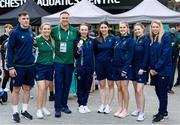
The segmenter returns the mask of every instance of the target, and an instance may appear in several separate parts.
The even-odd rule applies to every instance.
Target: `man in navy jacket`
[[[21,115],[27,119],[31,120],[34,118],[27,111],[28,104],[30,95],[30,90],[31,88],[34,84],[34,76],[35,72],[33,64],[34,62],[34,57],[32,52],[33,46],[33,33],[31,29],[30,30],[29,20],[30,22],[29,16],[27,12],[20,12],[18,16],[18,19],[19,23],[12,33],[11,34],[9,38],[8,45],[7,57],[8,61],[7,66],[9,70],[9,73],[12,79],[11,80],[12,86],[13,84],[12,100],[13,116],[13,120],[16,122],[20,122],[20,119],[18,111],[18,105],[20,92],[21,86],[22,88],[24,93],[23,98],[23,102],[22,106]]]

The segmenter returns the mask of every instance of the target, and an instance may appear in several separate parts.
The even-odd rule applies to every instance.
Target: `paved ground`
[[[146,99],[146,105],[145,109],[146,117],[145,121],[141,122],[137,122],[135,117],[130,116],[126,118],[122,119],[113,117],[114,112],[116,111],[117,105],[117,101],[116,92],[113,102],[112,106],[113,110],[110,114],[98,114],[97,111],[96,111],[100,103],[100,99],[98,91],[91,93],[89,101],[89,107],[92,111],[91,113],[85,114],[80,114],[77,110],[77,106],[76,99],[77,98],[72,95],[70,96],[69,101],[69,106],[71,109],[73,113],[69,115],[63,113],[61,118],[54,118],[54,109],[53,107],[54,103],[52,102],[48,102],[48,109],[51,111],[52,115],[42,120],[35,118],[36,116],[36,105],[35,98],[31,99],[30,101],[29,110],[33,115],[35,120],[29,121],[22,118],[20,124],[24,125],[31,124],[41,125],[48,124],[46,125],[65,124],[124,124],[122,125],[129,124],[152,124],[152,117],[154,113],[157,113],[157,98],[155,94],[154,87],[149,85],[146,85],[144,90]],[[159,124],[180,124],[180,87],[176,87],[175,89],[174,87],[175,94],[171,95],[169,95],[169,103],[168,107],[169,113],[169,119],[165,120]],[[12,111],[11,106],[9,101],[6,105],[0,105],[0,125],[4,125],[15,124],[11,119],[11,113]],[[129,87],[130,95],[129,111],[132,112],[135,108],[134,91],[131,83]],[[35,88],[32,92],[32,95],[35,97]]]

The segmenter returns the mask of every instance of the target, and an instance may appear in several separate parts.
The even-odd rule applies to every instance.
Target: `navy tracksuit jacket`
[[[21,25],[17,25],[17,26],[12,32],[10,35],[8,43],[7,56],[8,62],[7,67],[10,69],[14,68],[15,66],[32,65],[34,63],[34,59],[35,59],[32,52],[33,45],[34,41],[33,37],[33,33],[31,29],[23,29],[19,26]]]
[[[90,39],[84,40],[79,37],[76,41],[76,44],[74,52],[76,60],[76,68],[77,86],[77,92],[78,102],[79,106],[84,105],[82,106],[86,106],[88,101],[89,93],[90,91],[93,78],[94,66],[94,50],[96,47],[97,41],[92,39]],[[81,39],[83,42],[83,44],[80,50],[78,50],[77,45]]]
[[[133,62],[132,60],[133,70],[133,80],[134,80],[140,83],[145,83],[147,81],[148,75],[148,68],[149,54],[149,50],[150,40],[148,36],[144,35],[139,38],[137,38],[135,44],[134,49]],[[138,75],[138,71],[141,69],[145,71],[144,72],[142,75]]]
[[[155,90],[158,97],[159,103],[159,109],[158,114],[163,115],[168,113],[167,110],[168,97],[167,93],[169,80],[170,80],[170,76],[172,71],[172,52],[171,39],[168,33],[164,33],[160,42],[156,41],[155,42],[151,41],[150,46],[150,69],[151,69],[155,70],[158,74],[154,77],[156,77],[155,86]]]
[[[113,76],[114,80],[128,80],[132,79],[132,62],[134,50],[134,40],[129,36],[119,36],[118,35],[117,40],[114,46],[114,55],[112,63],[113,67]],[[118,77],[121,76],[121,72],[122,73],[126,74],[126,77],[124,78]]]
[[[116,42],[116,40],[115,36],[109,35],[108,35],[105,39],[101,38],[98,39],[97,50],[95,52],[95,59],[96,65],[95,63],[96,70],[97,80],[102,80],[104,79],[113,80],[112,75],[112,64],[113,54],[114,50],[113,50],[115,42]]]

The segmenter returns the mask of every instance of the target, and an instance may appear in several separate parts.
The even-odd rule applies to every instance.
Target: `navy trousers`
[[[55,72],[55,106],[54,104],[55,110],[56,112],[60,112],[62,108],[68,108],[67,103],[68,98],[69,94],[70,87],[72,79],[72,74],[74,69],[74,65],[72,64],[62,64],[56,63],[54,64]]]
[[[178,75],[177,79],[176,84],[180,85],[180,57],[179,57],[177,65],[178,71]]]
[[[77,80],[77,95],[78,99],[77,101],[80,107],[81,105],[86,106],[87,104],[89,95],[92,83],[93,77],[93,68],[87,68],[77,67],[76,73],[78,74],[76,74]]]
[[[159,102],[159,109],[158,114],[163,115],[163,114],[167,114],[168,112],[167,113],[168,98],[168,91],[167,93],[168,89],[168,85],[170,80],[170,77],[168,76],[160,76],[158,75],[156,80],[158,81],[156,82],[155,83],[155,88],[156,94],[158,98]]]
[[[177,61],[172,61],[172,73],[170,77],[170,81],[168,86],[168,90],[172,90],[172,89],[174,82],[174,77],[177,63]]]

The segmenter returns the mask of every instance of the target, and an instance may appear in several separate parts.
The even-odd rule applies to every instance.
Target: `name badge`
[[[61,42],[60,45],[60,52],[66,53],[67,51],[67,43],[65,42]]]

